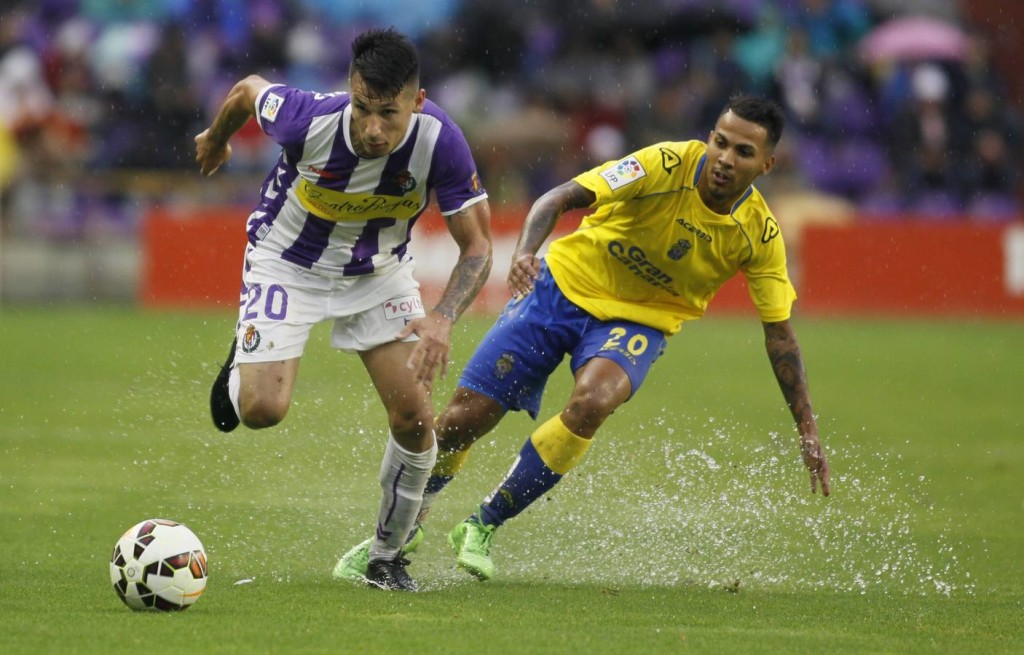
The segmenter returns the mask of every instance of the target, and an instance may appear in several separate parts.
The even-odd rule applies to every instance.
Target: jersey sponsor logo
[[[415,196],[409,198],[372,194],[348,193],[321,187],[303,179],[296,189],[295,194],[303,208],[322,219],[337,222],[348,222],[364,221],[374,218],[391,218],[397,220],[409,220],[417,216],[421,209],[422,198]]]
[[[260,114],[263,119],[274,123],[278,114],[284,102],[285,98],[274,93],[270,92],[264,101]]]
[[[711,236],[692,223],[681,217],[674,221],[692,233],[698,238],[706,242],[711,243],[713,240]]]
[[[393,320],[413,316],[423,316],[425,315],[421,298],[417,295],[412,295],[389,299],[383,305],[384,312],[386,320]]]
[[[681,239],[668,250],[668,257],[674,261],[679,261],[693,248],[692,243],[687,239]]]
[[[318,168],[312,165],[308,165],[307,168],[310,172],[314,173],[318,176],[327,179],[341,180],[347,178],[347,176],[334,173],[325,169]]]
[[[646,171],[640,163],[635,157],[628,157],[601,171],[600,176],[606,180],[612,190],[615,190],[640,179],[646,176]]]
[[[253,353],[259,346],[261,341],[261,337],[259,332],[254,325],[248,324],[245,329],[241,342],[241,348],[244,353]]]
[[[769,216],[766,221],[765,227],[761,239],[761,243],[767,243],[776,237],[780,234],[780,229],[778,223],[774,218]]]
[[[662,165],[665,171],[669,173],[674,169],[680,165],[682,161],[680,156],[671,150],[663,147],[660,150],[662,158]]]
[[[646,253],[638,246],[627,245],[617,241],[613,241],[608,244],[608,250],[614,259],[625,265],[630,272],[649,284],[674,296],[679,296],[678,292],[672,287],[673,277],[664,271],[647,257]]]

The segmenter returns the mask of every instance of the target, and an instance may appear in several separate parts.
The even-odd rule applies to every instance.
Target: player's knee
[[[417,439],[433,430],[433,418],[429,412],[413,410],[391,412],[389,416],[389,427],[392,433],[400,442],[406,439]]]
[[[279,401],[258,401],[250,403],[242,403],[240,407],[241,411],[241,422],[250,429],[261,429],[275,426],[283,420],[288,411],[288,403]]]
[[[572,395],[566,408],[566,412],[571,416],[576,417],[579,422],[593,425],[595,429],[623,403],[624,399],[617,389],[601,385],[595,386],[577,386]]]

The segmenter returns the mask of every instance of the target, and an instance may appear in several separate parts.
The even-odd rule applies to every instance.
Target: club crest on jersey
[[[260,114],[263,119],[274,123],[278,114],[285,100],[283,97],[273,93],[268,93],[267,97],[263,104]]]
[[[421,298],[417,295],[412,295],[387,300],[383,305],[386,320],[393,320],[413,316],[423,316],[424,312]]]
[[[672,246],[668,252],[668,257],[674,261],[679,261],[693,248],[692,243],[687,239],[680,239]]]
[[[475,170],[471,177],[470,182],[470,189],[474,194],[478,194],[482,192],[483,188],[478,174]]]
[[[615,190],[640,179],[646,176],[646,171],[640,163],[635,157],[628,157],[600,172],[600,176],[607,182],[612,190]]]
[[[510,353],[503,353],[495,363],[495,367],[494,374],[497,379],[503,379],[512,371],[514,364],[514,356]]]
[[[417,181],[413,176],[409,170],[403,170],[397,174],[396,179],[397,185],[403,194],[411,191],[415,189],[417,185]]]
[[[261,341],[261,337],[259,332],[254,325],[250,324],[246,326],[246,327],[241,340],[241,347],[243,352],[248,353],[254,352],[259,346]]]

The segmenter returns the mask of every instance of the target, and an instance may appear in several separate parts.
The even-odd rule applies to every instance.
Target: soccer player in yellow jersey
[[[803,460],[809,471],[811,490],[829,494],[829,469],[811,406],[804,364],[789,317],[796,295],[788,277],[782,235],[761,194],[751,184],[775,165],[774,149],[783,131],[783,116],[775,103],[754,96],[733,98],[722,111],[707,141],[658,143],[578,176],[539,197],[525,219],[507,280],[514,297],[468,363],[453,397],[436,421],[439,454],[426,489],[420,515],[421,523],[441,490],[461,468],[473,443],[496,426],[508,410],[525,410],[536,419],[545,382],[567,354],[576,383],[563,409],[538,427],[526,441],[508,475],[470,517],[455,527],[449,535],[459,566],[482,580],[494,576],[490,544],[495,530],[550,489],[581,460],[605,419],[636,392],[671,335],[686,321],[700,318],[721,285],[741,271],[763,324],[767,354],[797,426]],[[595,208],[576,231],[553,242],[544,260],[536,255],[559,217],[568,209]],[[354,577],[365,564],[365,542],[345,554],[335,571],[339,577]],[[418,545],[423,533],[417,524],[404,551],[409,553]]]

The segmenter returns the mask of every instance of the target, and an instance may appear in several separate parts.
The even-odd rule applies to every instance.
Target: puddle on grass
[[[947,529],[931,534],[920,526],[922,517],[932,511],[927,496],[928,480],[908,473],[899,456],[867,453],[850,439],[831,434],[827,445],[832,473],[830,498],[810,493],[809,475],[800,460],[795,438],[772,433],[752,447],[749,429],[717,421],[674,435],[669,421],[655,420],[628,439],[608,439],[594,446],[587,461],[557,487],[550,499],[495,536],[496,550],[514,541],[515,555],[502,558],[503,576],[559,578],[569,571],[574,582],[653,585],[693,584],[736,591],[742,588],[813,589],[866,593],[874,591],[922,594],[974,593],[974,582],[956,554],[966,547],[952,543]],[[513,537],[511,529],[526,533]]]
[[[974,594],[974,581],[961,562],[966,546],[950,538],[950,527],[939,528],[928,497],[931,482],[911,472],[899,455],[872,453],[848,435],[830,434],[826,445],[832,469],[832,497],[813,495],[792,434],[766,433],[717,418],[682,430],[671,416],[650,417],[628,436],[601,435],[585,461],[548,495],[501,530],[495,537],[495,559],[501,579],[589,584],[663,586],[696,585],[735,591],[749,588],[938,595]],[[334,560],[363,534],[370,535],[379,497],[376,476],[384,437],[353,426],[339,435],[337,426],[311,435],[308,424],[294,421],[272,436],[252,432],[224,437],[197,430],[195,421],[183,421],[169,431],[193,434],[195,447],[174,466],[195,485],[182,503],[181,475],[154,476],[153,496],[167,499],[152,508],[202,529],[201,540],[226,566],[225,575],[271,582],[313,573],[327,579]],[[466,505],[490,491],[515,454],[521,442],[501,433],[478,451],[454,485],[462,489],[440,500],[413,572],[426,590],[466,582],[468,577],[454,569],[443,535]],[[159,448],[140,448],[136,455],[156,472],[166,466]]]

